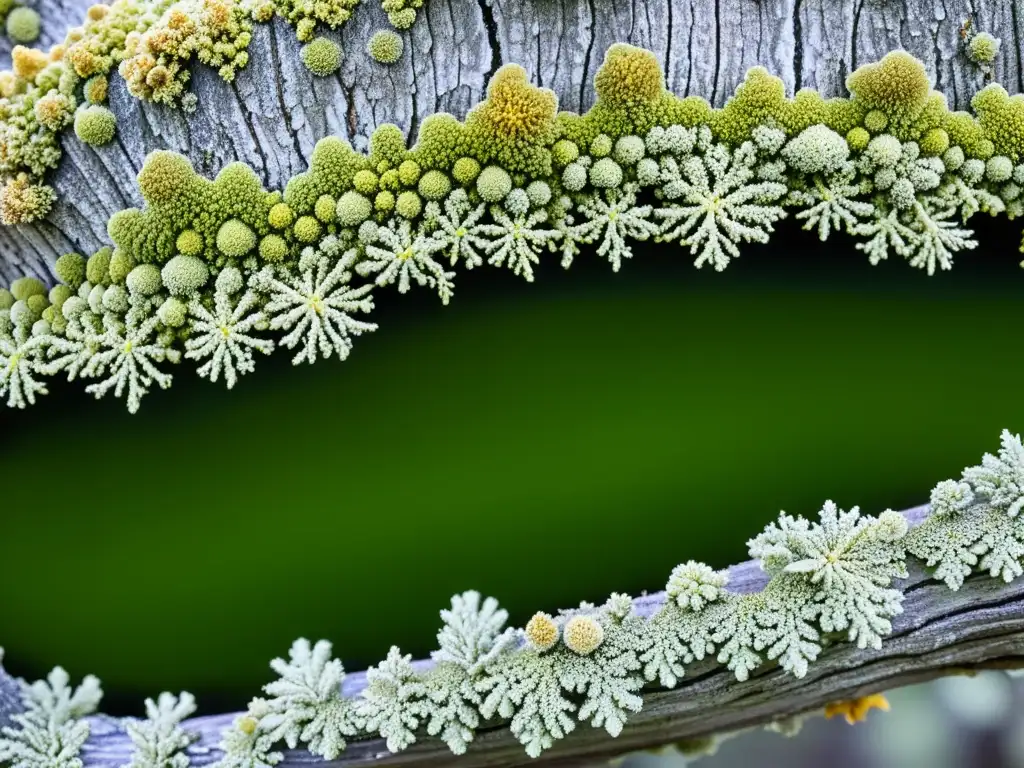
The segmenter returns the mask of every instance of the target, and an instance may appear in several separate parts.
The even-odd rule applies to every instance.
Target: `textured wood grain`
[[[392,121],[414,138],[423,117],[442,110],[460,117],[481,97],[490,74],[504,62],[521,63],[536,82],[557,92],[562,109],[585,110],[593,101],[592,79],[610,43],[624,41],[652,49],[663,62],[669,87],[679,95],[701,94],[721,106],[751,65],[762,64],[783,78],[788,88],[815,87],[827,95],[845,95],[845,76],[860,64],[878,59],[890,50],[902,47],[922,59],[955,108],[965,108],[982,82],[980,73],[958,54],[958,31],[965,18],[1004,40],[994,74],[1012,93],[1024,90],[1024,7],[1004,0],[608,0],[428,0],[414,27],[404,34],[407,46],[400,62],[391,68],[372,62],[365,50],[366,40],[387,22],[376,0],[365,0],[337,38],[345,50],[345,64],[334,77],[314,78],[301,66],[294,32],[280,20],[256,27],[250,64],[232,84],[223,83],[211,69],[195,66],[192,86],[199,97],[199,108],[192,116],[133,100],[115,77],[110,102],[119,119],[117,142],[93,149],[66,133],[63,143],[65,158],[52,180],[61,200],[44,223],[0,228],[0,279],[8,281],[24,272],[46,277],[59,254],[73,249],[88,253],[108,243],[104,221],[117,209],[142,203],[132,181],[146,153],[158,147],[187,154],[199,169],[212,175],[229,161],[241,160],[253,166],[269,187],[280,188],[290,175],[305,169],[313,144],[327,134],[341,135],[362,149],[375,126]],[[48,43],[60,37],[55,31],[81,14],[87,0],[38,0]]]
[[[575,732],[537,760],[531,760],[501,722],[480,731],[469,752],[455,763],[463,768],[493,766],[593,764],[619,754],[684,739],[691,739],[761,725],[792,715],[821,709],[827,703],[978,668],[1024,666],[1024,578],[1009,584],[981,575],[970,578],[960,591],[953,593],[912,564],[910,578],[898,584],[905,591],[904,613],[893,621],[893,632],[880,651],[862,650],[845,643],[828,648],[800,681],[772,667],[739,684],[727,670],[707,663],[694,667],[674,691],[646,691],[644,710],[633,717],[618,739],[581,723]],[[354,743],[333,766],[396,765],[437,766],[454,764],[452,756],[438,739],[426,738],[407,751],[393,756],[378,738]],[[131,746],[120,720],[96,716],[83,755],[87,768],[117,768],[129,762]],[[218,715],[191,719],[185,727],[198,733],[201,739],[189,750],[193,765],[202,766],[216,761],[221,730],[230,725],[235,715]],[[755,561],[730,568],[730,591],[746,593],[762,589],[768,580]],[[664,592],[638,598],[635,606],[642,615],[651,616],[664,602]],[[283,767],[320,763],[304,751],[287,752]],[[353,697],[366,685],[363,672],[347,677],[342,693]],[[905,512],[913,524],[922,521],[927,511],[923,506]]]

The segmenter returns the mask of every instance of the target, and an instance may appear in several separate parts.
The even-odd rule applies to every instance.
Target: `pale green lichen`
[[[41,27],[41,20],[39,14],[34,9],[23,6],[14,7],[7,15],[5,22],[5,28],[7,35],[13,42],[21,44],[30,44],[39,38]]]
[[[977,247],[966,219],[980,211],[1024,216],[1024,99],[991,84],[973,98],[978,117],[947,111],[917,61],[899,51],[850,75],[853,98],[824,101],[804,90],[788,100],[779,80],[755,67],[721,111],[668,93],[653,53],[615,44],[597,75],[598,104],[584,116],[558,112],[554,93],[530,84],[522,67],[502,66],[464,122],[442,114],[426,120],[412,147],[398,126],[380,125],[363,154],[338,137],[323,138],[313,149],[309,169],[289,179],[283,190],[266,190],[251,167],[231,162],[212,181],[197,173],[187,158],[161,150],[147,156],[137,179],[144,206],[118,211],[106,224],[113,246],[84,259],[70,255],[58,263],[58,275],[79,301],[20,300],[6,312],[0,334],[18,355],[19,395],[3,390],[20,407],[45,392],[45,377],[62,371],[72,378],[102,378],[116,358],[90,365],[91,355],[131,333],[140,333],[149,356],[121,387],[89,384],[93,393],[130,392],[133,409],[152,383],[169,385],[170,375],[157,368],[190,352],[205,374],[232,384],[255,365],[239,346],[209,347],[233,360],[234,375],[186,346],[190,335],[219,321],[238,329],[237,344],[261,351],[302,345],[297,361],[348,355],[353,337],[374,327],[353,315],[371,310],[370,287],[429,288],[447,303],[454,294],[457,265],[472,269],[486,263],[532,280],[542,259],[552,255],[568,268],[587,244],[616,271],[631,257],[633,241],[679,242],[699,266],[722,270],[739,255],[742,242],[766,242],[776,222],[790,214],[825,240],[837,231],[851,236],[873,265],[895,256],[929,273],[950,268],[956,253]],[[6,221],[26,222],[47,214],[53,192],[19,172],[0,191],[0,213]],[[101,11],[73,45],[78,77],[100,77],[82,46],[126,11],[117,6]],[[218,291],[216,277],[237,272],[250,291]],[[72,101],[53,97],[40,110],[48,120],[59,120]],[[188,20],[169,11],[160,17],[167,30]],[[334,317],[321,290],[330,291],[342,313]],[[79,361],[55,368],[46,361],[51,356]],[[81,116],[105,107],[79,106]]]
[[[373,34],[367,44],[367,51],[374,60],[383,64],[394,64],[401,58],[404,47],[404,43],[400,35],[390,30],[379,30]]]
[[[300,55],[303,63],[307,69],[315,75],[325,77],[335,72],[340,68],[342,60],[342,50],[340,45],[327,37],[318,37],[302,47]]]

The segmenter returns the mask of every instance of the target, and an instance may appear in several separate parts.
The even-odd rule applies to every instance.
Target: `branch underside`
[[[1003,40],[993,74],[1011,93],[1023,90],[1024,15],[1002,0],[903,0],[897,4],[864,0],[652,0],[642,3],[607,3],[603,0],[427,0],[407,38],[402,60],[389,67],[372,62],[364,46],[374,30],[387,26],[386,16],[375,0],[365,0],[336,37],[346,51],[343,66],[334,76],[314,77],[302,66],[294,30],[281,20],[255,26],[249,65],[227,84],[210,68],[194,64],[190,87],[198,97],[198,110],[187,118],[181,111],[135,100],[117,75],[111,79],[110,107],[118,117],[117,139],[108,146],[88,147],[67,131],[62,138],[63,162],[50,179],[59,200],[44,222],[0,228],[0,282],[31,274],[52,282],[52,267],[58,255],[73,251],[89,254],[107,244],[106,221],[116,210],[143,204],[133,180],[150,150],[170,149],[188,156],[198,171],[210,175],[236,159],[253,167],[267,188],[281,188],[290,177],[305,170],[314,144],[326,135],[340,135],[362,150],[376,125],[395,122],[413,139],[424,117],[446,111],[460,118],[483,97],[486,81],[500,64],[519,63],[533,82],[556,91],[560,108],[580,112],[593,104],[593,77],[611,43],[624,41],[654,51],[665,69],[667,88],[680,95],[700,95],[720,107],[752,65],[763,65],[783,80],[789,91],[811,86],[826,96],[845,95],[844,78],[858,66],[901,47],[921,59],[953,108],[966,109],[984,76],[959,53],[959,28],[965,20]],[[84,0],[47,0],[37,6],[43,17],[44,42],[85,13]]]
[[[969,674],[976,669],[1024,666],[1024,579],[1006,583],[979,573],[965,582],[959,592],[931,579],[919,565],[911,564],[910,578],[897,585],[905,592],[904,613],[893,620],[893,632],[879,651],[862,650],[841,641],[826,650],[801,680],[772,667],[744,682],[737,682],[732,673],[708,661],[696,665],[674,690],[646,692],[643,711],[633,716],[619,738],[612,739],[602,730],[582,725],[537,759],[529,758],[503,722],[479,729],[467,753],[457,759],[437,739],[422,739],[407,750],[393,755],[380,738],[351,743],[339,759],[327,763],[303,750],[287,751],[281,766],[320,764],[327,766],[391,765],[442,766],[456,761],[465,768],[530,765],[563,766],[590,764],[632,751],[764,725],[794,715],[822,709],[826,704],[952,674]],[[92,734],[81,752],[87,768],[115,768],[129,763],[133,746],[119,720],[103,717],[91,718]],[[189,720],[182,726],[201,737],[188,751],[192,766],[208,765],[218,759],[221,732],[231,725],[235,715],[216,715]],[[730,568],[730,592],[747,593],[762,590],[769,580],[756,562],[751,561]],[[650,616],[666,601],[664,592],[639,598],[634,604],[639,615]],[[365,687],[365,674],[359,673],[346,677],[342,693],[351,698]],[[914,525],[928,514],[924,506],[905,513]]]

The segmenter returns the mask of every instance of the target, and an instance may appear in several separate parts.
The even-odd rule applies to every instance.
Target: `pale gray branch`
[[[479,731],[467,754],[456,759],[460,767],[591,764],[630,751],[762,725],[789,716],[821,709],[825,704],[947,675],[988,667],[1024,666],[1024,578],[1008,584],[981,574],[970,578],[957,593],[930,578],[912,561],[910,578],[897,585],[905,592],[904,613],[893,621],[893,632],[880,651],[862,650],[841,642],[827,649],[801,681],[773,667],[740,684],[730,672],[709,662],[693,668],[677,688],[670,691],[646,690],[643,712],[632,717],[621,736],[613,740],[604,731],[583,725],[539,758],[531,760],[501,722]],[[390,754],[380,739],[354,742],[332,766],[443,766],[456,760],[441,741],[425,736],[407,752]],[[99,717],[92,719],[92,734],[82,754],[88,768],[116,768],[128,763],[132,747],[119,720]],[[234,714],[196,718],[184,725],[202,736],[190,752],[193,765],[206,765],[217,759],[221,731],[232,723]],[[730,568],[730,590],[740,593],[759,591],[767,582],[767,576],[754,561]],[[637,611],[649,617],[664,603],[664,592],[637,598]],[[301,751],[286,752],[284,768],[322,762]],[[354,697],[365,685],[365,674],[356,672],[345,680],[343,694]],[[905,513],[913,524],[923,519],[927,510],[920,506]]]

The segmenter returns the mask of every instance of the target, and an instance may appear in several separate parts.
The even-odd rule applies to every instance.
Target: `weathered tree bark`
[[[728,670],[708,663],[693,668],[675,690],[645,693],[644,711],[632,717],[618,739],[584,724],[540,758],[531,759],[500,722],[480,731],[465,756],[457,758],[460,768],[530,765],[561,766],[591,764],[631,751],[745,729],[820,709],[826,704],[952,674],[964,674],[976,669],[1024,667],[1024,578],[1008,584],[981,574],[970,578],[958,592],[952,592],[912,563],[910,577],[897,585],[905,592],[904,613],[893,621],[893,632],[880,651],[862,650],[842,642],[826,650],[800,681],[775,667],[739,684]],[[288,751],[282,768],[316,763],[333,766],[392,765],[439,766],[452,764],[455,759],[440,740],[425,737],[406,752],[391,755],[380,738],[352,743],[339,760],[326,764],[302,751]],[[92,733],[82,752],[87,768],[118,768],[129,762],[132,746],[120,721],[101,717],[92,718]],[[192,719],[183,725],[201,738],[188,752],[193,766],[206,765],[218,759],[220,732],[232,723],[233,714]],[[730,568],[730,589],[740,594],[763,589],[768,578],[754,561]],[[666,595],[659,593],[637,599],[639,613],[651,616],[663,603]],[[343,684],[343,694],[353,697],[365,686],[364,674],[351,674]],[[923,519],[928,511],[922,506],[905,513],[913,524]]]
[[[111,105],[118,117],[117,141],[92,149],[66,133],[63,143],[65,156],[52,181],[60,199],[45,222],[0,228],[0,280],[26,273],[47,277],[58,255],[73,250],[89,253],[108,243],[104,223],[115,210],[142,203],[133,180],[146,154],[159,147],[183,152],[202,172],[212,174],[237,159],[252,165],[268,187],[279,188],[306,165],[314,143],[325,135],[337,134],[364,148],[371,130],[385,121],[399,125],[413,140],[424,116],[442,111],[461,117],[482,97],[487,80],[500,64],[521,63],[535,82],[557,92],[562,110],[585,110],[593,101],[592,79],[610,43],[628,42],[653,50],[664,64],[668,88],[681,95],[701,95],[721,106],[751,65],[762,64],[783,79],[790,90],[813,86],[826,95],[845,95],[845,76],[859,65],[877,59],[892,49],[904,48],[924,61],[953,108],[964,109],[983,82],[981,73],[958,53],[958,31],[964,20],[1003,39],[994,75],[1013,93],[1024,89],[1024,8],[1005,0],[577,0],[428,0],[408,34],[402,60],[391,68],[372,62],[364,47],[371,33],[387,23],[377,0],[365,0],[337,38],[345,50],[345,62],[335,77],[315,78],[301,65],[294,31],[280,20],[256,27],[249,66],[229,85],[211,69],[195,65],[191,86],[200,99],[194,115],[132,99],[117,76],[112,80]],[[89,0],[38,0],[46,43],[63,37],[58,31],[80,20]]]

